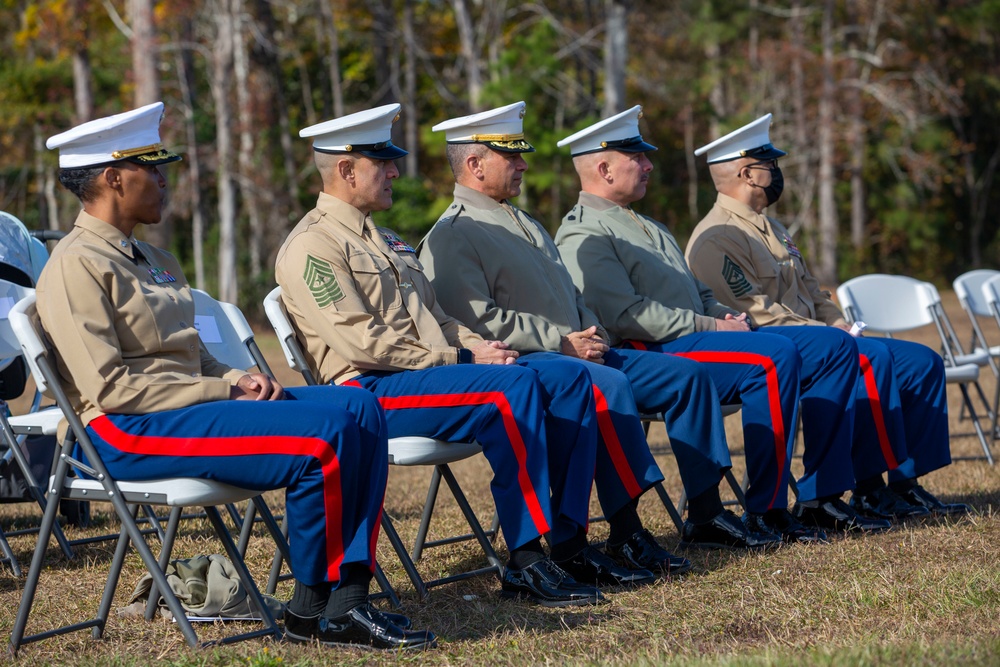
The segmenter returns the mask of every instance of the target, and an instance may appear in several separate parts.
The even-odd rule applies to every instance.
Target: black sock
[[[609,517],[609,537],[607,541],[608,545],[618,546],[643,529],[642,523],[637,511],[638,499],[634,499],[620,509]]]
[[[297,616],[305,618],[319,617],[323,612],[330,596],[331,584],[326,582],[315,585],[308,585],[296,580],[293,591],[292,597],[288,604],[288,611]]]
[[[574,536],[557,544],[550,545],[551,557],[553,561],[557,562],[567,561],[575,556],[588,546],[587,535],[581,526]]]
[[[862,480],[858,480],[856,484],[855,493],[862,495],[868,494],[886,486],[881,474],[875,476]]]
[[[515,549],[511,550],[508,561],[508,565],[514,569],[522,569],[545,558],[545,554],[541,542],[541,538],[536,538]]]
[[[713,486],[700,494],[689,499],[688,504],[688,519],[695,524],[701,524],[709,522],[723,511],[723,507],[717,486]]]
[[[326,618],[334,619],[342,616],[355,607],[365,603],[368,597],[371,574],[367,566],[360,564],[350,564],[343,568],[343,576],[337,587],[330,592],[323,614]]]
[[[916,478],[910,478],[906,479],[898,480],[889,483],[889,488],[898,494],[902,494],[911,489],[918,487],[919,483]]]

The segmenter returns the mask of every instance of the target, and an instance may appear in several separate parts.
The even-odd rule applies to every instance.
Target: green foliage
[[[402,176],[393,181],[393,206],[388,210],[374,213],[373,217],[377,225],[392,229],[411,245],[418,243],[434,224],[444,207],[435,207],[429,189],[421,179]]]

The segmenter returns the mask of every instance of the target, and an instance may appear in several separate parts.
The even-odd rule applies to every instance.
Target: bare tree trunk
[[[243,0],[233,0],[234,24],[235,30],[233,46],[234,66],[240,141],[238,155],[239,173],[237,179],[244,209],[248,215],[250,231],[248,242],[250,251],[250,272],[252,277],[259,275],[263,266],[262,251],[264,235],[261,206],[257,193],[256,173],[257,169],[254,163],[255,142],[252,130],[254,125],[252,102],[250,98],[250,64],[243,25],[246,18],[243,11]]]
[[[85,7],[83,0],[74,0],[71,7],[72,19],[76,25],[80,26],[79,32],[74,34],[78,41],[73,49],[72,62],[76,124],[92,120],[94,108],[91,83],[92,73],[87,45],[89,41],[87,26],[84,16]]]
[[[625,85],[627,57],[627,13],[625,3],[620,0],[606,0],[606,24],[604,48],[604,92],[605,100],[603,113],[606,117],[624,110],[626,102],[625,97]]]
[[[132,62],[135,80],[134,100],[137,107],[160,101],[160,93],[159,76],[157,68],[157,50],[153,10],[153,0],[129,0],[130,18],[132,25]]]
[[[376,91],[372,103],[376,106],[388,104],[396,101],[395,91],[399,89],[398,83],[399,73],[397,50],[393,47],[396,37],[395,16],[389,0],[373,0],[369,3],[373,20],[372,32],[375,61],[382,65],[375,69]]]
[[[419,176],[419,155],[418,151],[419,133],[419,122],[416,103],[417,93],[417,51],[413,23],[413,0],[404,0],[403,31],[405,55],[404,68],[404,80],[405,92],[403,96],[404,115],[405,147],[409,152],[405,159],[405,171],[407,176],[415,178]]]
[[[194,78],[193,68],[188,51],[177,50],[175,58],[178,82],[182,98],[185,131],[188,148],[184,163],[187,167],[191,201],[193,262],[195,270],[195,287],[202,290],[206,289],[204,253],[205,219],[201,194],[201,171],[194,117],[193,82]],[[191,41],[192,23],[190,18],[184,20],[185,41]]]
[[[153,6],[153,0],[129,0],[129,15],[132,26],[131,48],[134,79],[134,104],[138,107],[154,103],[161,100],[160,83],[158,68],[158,49],[155,30]],[[168,249],[172,238],[170,219],[166,215],[159,225],[145,226],[142,232],[145,239],[153,245]]]
[[[709,120],[709,136],[715,138],[721,137],[719,119],[725,117],[726,113],[719,61],[721,54],[720,47],[715,36],[710,36],[706,39],[705,48],[706,68],[708,72],[710,82],[709,101],[713,113]]]
[[[470,108],[473,112],[482,110],[481,105],[482,86],[480,60],[476,43],[472,20],[468,10],[466,0],[452,0],[460,43],[460,50],[465,63],[466,79]]]
[[[332,8],[329,0],[318,0],[321,22],[327,37],[328,49],[326,60],[328,67],[331,94],[333,103],[333,113],[336,118],[344,115],[344,105],[339,55],[339,37]]]
[[[863,173],[864,169],[866,146],[866,130],[864,120],[864,107],[859,86],[849,86],[845,92],[845,99],[848,116],[847,142],[850,148],[851,220],[851,241],[858,261],[862,258],[865,245],[865,228],[867,219],[865,182]],[[847,4],[849,15],[848,23],[857,28],[847,32],[847,49],[852,52],[858,45],[857,35],[862,23],[858,14],[856,0],[853,0]],[[858,60],[854,59],[850,63],[851,77],[860,81],[862,77]]]
[[[217,34],[213,49],[212,86],[216,109],[216,135],[219,224],[218,292],[220,300],[235,303],[238,297],[238,282],[236,268],[236,209],[237,203],[232,171],[233,157],[233,146],[232,129],[233,122],[228,83],[233,64],[235,22],[233,0],[220,0],[216,3],[215,14]]]
[[[45,153],[45,140],[40,126],[36,122],[33,126],[33,138],[35,159],[34,164],[36,183],[36,190],[39,194],[37,205],[40,213],[40,221],[46,224],[49,229],[55,230],[60,228],[59,221],[58,200],[55,194],[55,178],[51,169],[47,168],[42,157]]]
[[[283,221],[287,219],[290,210],[297,207],[299,186],[297,165],[293,154],[292,137],[283,83],[283,77],[279,60],[276,39],[277,27],[269,0],[255,0],[255,14],[262,33],[261,47],[258,51],[258,56],[264,63],[264,69],[268,72],[270,89],[274,96],[279,128],[279,139],[286,184],[286,192],[282,192],[277,200],[284,204],[280,207]],[[283,237],[285,228],[277,225],[270,230]]]
[[[823,283],[830,284],[836,282],[838,226],[836,206],[834,195],[834,170],[833,113],[836,91],[833,68],[833,20],[834,0],[825,0],[822,22],[822,81],[819,105],[819,211],[820,215],[819,234],[819,251],[818,262],[814,263],[816,277]]]
[[[807,147],[812,146],[806,121],[806,96],[802,58],[806,52],[804,32],[804,11],[800,0],[793,0],[791,7],[791,16],[790,25],[792,48],[791,63],[791,86],[795,145],[794,150],[798,160],[799,183],[797,188],[799,208],[797,218],[801,227],[805,232],[805,247],[810,257],[817,257],[819,253],[816,229],[817,225],[813,205],[815,189],[815,179],[813,175],[813,152]]]
[[[695,145],[695,128],[693,106],[689,101],[682,110],[682,115],[684,126],[684,150],[686,167],[688,179],[688,194],[687,198],[690,218],[693,222],[700,220],[698,209],[698,175],[696,159],[694,155]]]

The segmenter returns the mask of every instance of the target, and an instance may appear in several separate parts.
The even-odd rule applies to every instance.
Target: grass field
[[[972,504],[975,514],[957,521],[933,520],[900,526],[887,534],[857,538],[836,537],[827,545],[788,546],[771,553],[691,552],[695,567],[692,573],[633,592],[611,594],[608,605],[580,610],[551,610],[498,600],[499,582],[487,577],[434,589],[426,602],[419,601],[384,538],[379,545],[380,560],[416,626],[430,628],[439,635],[439,649],[422,654],[396,654],[257,641],[222,648],[189,649],[170,622],[112,618],[100,642],[84,631],[24,647],[17,662],[28,664],[142,665],[157,661],[170,665],[477,664],[802,665],[1000,665],[1000,471],[981,460],[960,460],[922,480],[940,498]],[[95,611],[114,544],[77,547],[77,558],[69,563],[52,547],[28,630],[32,632],[85,617]],[[430,471],[391,469],[385,507],[406,540],[413,540]],[[493,510],[488,490],[491,473],[482,456],[454,467],[481,520],[488,524]],[[418,565],[427,578],[481,562],[476,549],[466,543],[429,551]],[[174,551],[175,558],[220,551],[206,522],[188,521]],[[968,421],[959,422],[959,390],[949,388],[953,456],[970,457],[981,453]],[[677,548],[678,534],[653,493],[639,505],[646,525],[669,549]],[[8,638],[23,586],[5,567],[0,570],[0,635]],[[442,490],[432,534],[439,536],[461,531],[461,516],[447,492]],[[259,582],[265,582],[273,547],[262,531],[251,543],[248,561]],[[0,519],[5,531],[28,525],[38,516],[28,504],[0,505]],[[134,554],[129,560],[114,605],[123,607],[143,568]],[[726,419],[737,477],[743,469],[739,416]],[[274,338],[262,334],[261,342],[283,382],[299,385],[285,370]],[[682,490],[672,455],[657,456],[675,500]],[[66,530],[70,538],[116,530],[117,524],[101,509],[95,527],[86,531]],[[35,542],[30,535],[10,540],[25,569]],[[965,337],[969,328],[949,293],[948,310]],[[654,447],[667,444],[662,426],[653,426],[649,440]],[[983,387],[991,397],[995,381],[987,369],[983,375]],[[606,534],[606,525],[595,522],[590,535],[600,541]],[[292,584],[281,584],[278,597],[288,599]],[[205,638],[222,634],[212,627],[200,629]],[[272,507],[281,507],[281,494],[270,494]],[[933,331],[913,338],[932,344]],[[0,652],[0,664],[15,662]]]

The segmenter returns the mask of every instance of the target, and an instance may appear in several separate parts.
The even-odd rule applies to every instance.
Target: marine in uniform
[[[902,340],[849,336],[850,328],[836,304],[809,271],[788,230],[763,212],[778,200],[783,188],[783,177],[777,160],[787,154],[772,145],[769,137],[770,113],[747,125],[695,151],[706,156],[718,194],[714,208],[698,223],[687,246],[687,260],[694,275],[707,284],[722,303],[747,313],[756,326],[792,337],[800,349],[813,343],[816,336],[831,330],[851,340],[857,350],[859,373],[854,393],[854,440],[852,461],[856,487],[850,503],[859,513],[876,518],[901,518],[928,514],[961,514],[969,511],[966,505],[942,503],[919,484],[917,478],[950,463],[944,368],[941,356],[925,346]],[[822,520],[808,504],[800,503],[802,515]],[[889,486],[881,477],[888,468]]]
[[[681,545],[763,548],[778,542],[776,535],[750,533],[734,515],[722,508],[717,486],[729,461],[718,396],[706,371],[699,364],[682,358],[607,348],[608,335],[575,288],[550,236],[540,224],[508,201],[519,194],[522,176],[527,167],[523,154],[534,150],[523,136],[523,102],[441,123],[431,129],[445,132],[449,161],[456,180],[454,199],[421,244],[420,256],[444,311],[482,335],[497,339],[523,354],[518,360],[530,364],[535,359],[570,359],[587,368],[594,382],[601,442],[596,483],[605,514],[613,519],[607,552],[618,557],[630,545],[630,534],[639,533],[647,544],[656,544],[641,525],[635,510],[639,496],[662,477],[648,449],[637,412],[662,413],[691,505]],[[615,519],[630,530],[616,530]]]
[[[514,365],[516,355],[501,342],[485,340],[442,312],[411,246],[390,230],[375,226],[371,213],[392,206],[392,180],[399,175],[393,160],[407,153],[391,143],[391,128],[401,105],[392,104],[330,120],[302,130],[300,136],[312,138],[315,162],[324,184],[315,208],[298,223],[277,253],[276,276],[290,320],[297,331],[313,373],[324,382],[360,386],[376,394],[385,410],[390,437],[416,435],[451,441],[478,441],[493,469],[492,491],[504,536],[511,553],[501,582],[504,597],[521,597],[550,606],[593,604],[604,600],[595,584],[635,585],[655,580],[649,571],[621,568],[588,546],[586,538],[589,498],[597,450],[589,376],[569,363],[537,370]],[[553,557],[545,556],[539,537],[548,535]],[[541,372],[551,380],[547,391],[538,380]]]
[[[336,644],[351,643],[386,648],[428,648],[436,643],[433,633],[410,631],[408,618],[381,612],[367,602],[387,473],[387,431],[382,411],[374,397],[360,389],[323,387],[286,390],[269,377],[227,367],[213,358],[200,342],[190,287],[173,255],[135,239],[137,226],[159,224],[167,183],[160,166],[181,158],[163,148],[159,136],[162,102],[90,122],[48,139],[47,147],[60,150],[60,181],[81,200],[83,208],[72,231],[56,246],[37,284],[37,305],[41,322],[56,351],[57,366],[69,396],[110,472],[120,479],[140,481],[172,476],[205,478],[262,491],[285,488],[292,570],[297,580],[285,620],[289,638]]]
[[[788,511],[787,488],[780,483],[789,472],[801,391],[805,446],[805,470],[797,485],[799,501],[840,494],[854,486],[850,461],[851,425],[840,410],[829,410],[831,401],[846,406],[856,383],[857,363],[837,333],[821,331],[800,354],[792,340],[772,333],[752,332],[745,315],[716,301],[711,290],[693,276],[675,239],[664,225],[630,208],[644,196],[653,166],[645,153],[657,149],[643,140],[639,132],[640,105],[586,127],[558,143],[570,148],[582,188],[577,204],[566,214],[555,238],[562,258],[586,302],[606,326],[616,345],[683,356],[705,364],[723,403],[740,403],[749,482],[745,521],[751,528],[781,534],[787,542],[809,542],[825,539],[823,531],[801,525]],[[887,527],[859,518],[851,518],[852,529]]]

